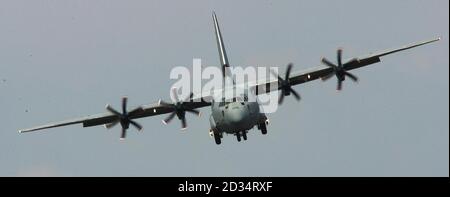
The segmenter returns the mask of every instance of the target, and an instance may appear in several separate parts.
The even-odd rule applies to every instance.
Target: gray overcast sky
[[[449,2],[445,0],[408,0],[284,1],[114,1],[0,0],[0,80],[0,99],[0,176],[449,176]],[[209,136],[209,108],[202,109],[203,117],[188,116],[189,130],[182,134],[179,122],[165,126],[160,123],[165,116],[153,117],[137,120],[145,126],[143,134],[131,130],[125,143],[119,142],[119,127],[107,131],[102,127],[83,128],[79,125],[65,127],[27,134],[18,134],[16,130],[50,122],[103,112],[106,103],[119,106],[122,95],[129,96],[130,105],[145,104],[169,97],[169,88],[174,81],[169,79],[170,69],[176,66],[192,66],[192,58],[202,58],[205,65],[219,65],[211,14],[212,10],[217,12],[231,64],[242,66],[280,66],[280,72],[284,72],[286,63],[293,62],[295,71],[319,65],[321,56],[334,60],[337,47],[344,47],[344,57],[360,56],[371,52],[442,36],[441,42],[385,57],[380,63],[354,71],[361,79],[359,85],[346,81],[343,92],[336,94],[334,79],[324,83],[317,81],[295,87],[304,97],[300,103],[289,97],[278,112],[270,115],[269,135],[263,137],[257,129],[250,131],[248,141],[238,143],[234,136],[225,136],[220,147]]]

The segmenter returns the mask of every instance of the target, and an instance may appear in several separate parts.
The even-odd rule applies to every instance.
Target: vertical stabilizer
[[[216,38],[218,50],[220,56],[220,60],[222,69],[222,73],[225,78],[225,71],[226,67],[229,67],[230,65],[228,61],[228,60],[222,37],[217,19],[215,12],[213,12],[213,16],[215,31]]]

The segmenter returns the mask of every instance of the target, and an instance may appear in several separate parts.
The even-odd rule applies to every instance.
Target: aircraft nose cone
[[[234,110],[230,115],[230,122],[234,124],[238,124],[242,122],[244,118],[244,115],[242,111],[238,110]]]
[[[245,110],[239,105],[234,105],[230,107],[229,120],[229,122],[235,126],[239,126],[244,123],[245,119],[247,115]]]

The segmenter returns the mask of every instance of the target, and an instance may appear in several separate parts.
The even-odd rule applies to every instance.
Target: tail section
[[[213,18],[214,22],[216,39],[218,48],[219,56],[220,54],[220,59],[222,70],[223,77],[225,78],[225,71],[227,67],[230,67],[225,48],[223,41],[222,35],[221,34],[220,29],[215,12],[213,12]]]

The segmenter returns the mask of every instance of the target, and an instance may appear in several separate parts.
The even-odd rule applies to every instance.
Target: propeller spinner
[[[292,63],[290,63],[287,67],[287,68],[284,79],[274,72],[276,71],[270,70],[272,75],[278,78],[278,84],[280,88],[281,92],[278,103],[281,104],[282,104],[283,101],[285,96],[289,96],[292,93],[297,100],[300,100],[301,98],[299,94],[291,87],[292,85],[289,78],[290,77],[290,73],[292,69]]]
[[[345,70],[345,66],[359,61],[355,58],[343,64],[342,63],[342,52],[343,50],[341,48],[337,50],[337,61],[338,65],[335,64],[331,62],[325,58],[322,58],[322,63],[332,68],[333,68],[333,72],[329,74],[329,75],[322,78],[323,81],[330,79],[334,74],[337,78],[337,91],[340,91],[342,88],[342,82],[346,79],[344,78],[348,77],[355,82],[358,82],[358,77]]]
[[[177,93],[177,89],[173,87],[172,91],[175,99],[175,103],[168,103],[161,100],[160,100],[159,104],[164,107],[170,108],[172,111],[168,117],[162,121],[166,125],[171,122],[172,118],[173,119],[176,115],[180,121],[182,126],[181,130],[185,130],[187,127],[186,116],[185,118],[186,112],[189,112],[197,115],[200,116],[200,112],[198,110],[189,108],[185,103],[190,102],[193,96],[192,92],[189,97],[183,100],[180,100]]]
[[[113,108],[108,104],[106,107],[107,110],[116,116],[116,119],[112,122],[104,126],[108,129],[109,129],[113,127],[119,123],[121,124],[122,130],[120,140],[124,140],[126,136],[126,131],[129,127],[130,124],[134,126],[140,132],[143,128],[141,125],[130,118],[132,116],[136,113],[143,110],[141,107],[134,109],[129,112],[127,110],[127,97],[123,97],[122,100],[122,113],[119,112]]]

